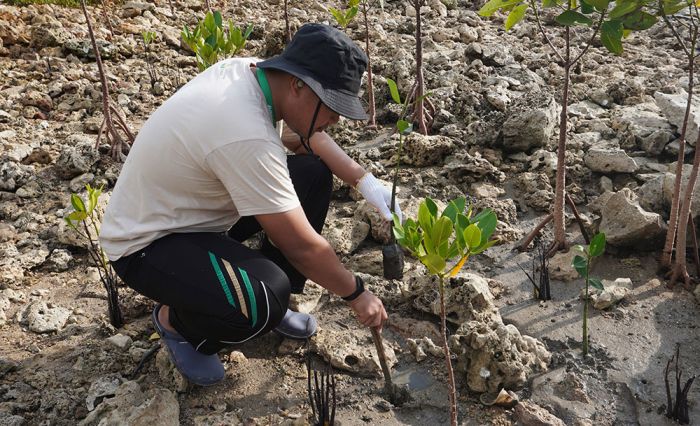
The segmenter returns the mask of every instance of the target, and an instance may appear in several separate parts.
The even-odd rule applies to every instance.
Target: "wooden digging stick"
[[[384,376],[385,384],[385,389],[390,397],[390,401],[394,399],[395,387],[392,381],[391,377],[391,373],[386,360],[386,357],[382,338],[378,328],[376,327],[371,327],[371,331],[380,362],[381,368]]]

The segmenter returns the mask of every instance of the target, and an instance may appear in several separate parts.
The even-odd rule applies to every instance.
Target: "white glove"
[[[376,208],[385,220],[392,221],[392,215],[389,208],[391,201],[391,190],[380,183],[380,181],[375,178],[372,173],[366,173],[359,181],[356,188],[362,195],[365,199],[365,200]],[[401,224],[403,221],[402,213],[397,199],[396,198],[394,211],[398,217]]]

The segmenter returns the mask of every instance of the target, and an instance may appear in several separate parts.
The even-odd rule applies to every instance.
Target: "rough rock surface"
[[[607,242],[612,245],[641,248],[646,247],[655,247],[651,243],[657,241],[664,236],[665,226],[659,214],[644,211],[634,195],[629,189],[625,189],[612,195],[601,211],[602,219],[600,226],[600,231],[605,233]]]
[[[317,334],[310,339],[313,350],[323,356],[333,367],[354,373],[365,375],[381,375],[381,369],[377,353],[371,337],[368,331],[353,334],[320,328]],[[387,357],[387,363],[391,368],[397,361],[393,349],[385,344],[385,353]]]

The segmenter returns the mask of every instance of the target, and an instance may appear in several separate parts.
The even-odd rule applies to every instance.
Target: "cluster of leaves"
[[[586,285],[589,285],[599,290],[605,290],[600,279],[589,276],[590,270],[590,264],[593,258],[601,256],[605,250],[606,239],[604,233],[598,233],[593,238],[588,246],[577,245],[573,248],[583,254],[583,256],[577,255],[573,258],[572,265],[581,277],[586,280]]]
[[[202,71],[222,59],[236,55],[244,47],[253,29],[252,23],[243,28],[234,25],[233,21],[229,20],[225,28],[222,16],[219,11],[209,12],[206,14],[204,20],[200,21],[196,27],[191,30],[186,26],[184,26],[181,34],[183,40],[196,55],[198,68]]]
[[[507,14],[505,25],[507,31],[524,18],[528,9],[532,8],[537,13],[537,7],[544,9],[558,9],[562,11],[555,17],[555,21],[562,26],[574,26],[578,25],[591,26],[594,22],[591,16],[596,13],[600,15],[600,42],[610,51],[617,54],[623,53],[622,38],[634,31],[646,30],[657,22],[657,15],[646,10],[652,5],[658,5],[657,0],[585,0],[541,0],[541,6],[537,6],[534,0],[489,0],[479,11],[480,15],[488,17],[499,11]],[[661,0],[662,7],[668,14],[674,13],[688,5],[688,0]],[[614,3],[613,8],[609,6]]]
[[[349,0],[348,7],[347,9],[343,10],[336,9],[332,7],[328,7],[330,12],[340,27],[346,28],[356,15],[359,9],[360,0]]]
[[[463,266],[470,256],[481,253],[495,244],[498,240],[490,238],[497,226],[497,218],[493,210],[487,209],[472,217],[473,212],[471,205],[467,211],[466,200],[463,196],[451,201],[440,215],[437,206],[433,199],[427,198],[419,205],[417,221],[409,218],[402,225],[395,214],[393,230],[398,243],[407,249],[426,266],[431,273],[441,277],[456,275]],[[450,269],[446,270],[449,260],[459,259]]]
[[[86,183],[87,201],[83,200],[79,195],[72,193],[70,200],[74,211],[70,212],[64,219],[67,225],[89,242],[88,252],[94,264],[97,268],[100,278],[107,293],[108,307],[111,324],[115,327],[123,326],[123,319],[118,302],[117,277],[105,254],[96,238],[99,234],[99,225],[101,218],[98,207],[99,198],[102,194],[103,186],[95,188]]]

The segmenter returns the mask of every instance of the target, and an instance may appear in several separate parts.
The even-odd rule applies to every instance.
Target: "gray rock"
[[[71,39],[71,35],[59,24],[57,25],[35,25],[32,29],[32,44],[37,50],[44,47],[50,47],[61,46],[69,40]]]
[[[92,183],[95,178],[94,174],[87,172],[89,173],[84,173],[72,179],[69,184],[69,187],[72,192],[79,192],[85,189],[86,184]]]
[[[641,207],[648,211],[659,213],[666,217],[670,212],[675,181],[675,173],[666,172],[654,175],[641,186],[637,190]],[[691,207],[691,215],[695,218],[700,217],[700,183],[696,181],[693,192]],[[681,180],[681,188],[686,188],[691,172],[691,167],[687,166],[683,169]],[[676,166],[670,165],[674,168]]]
[[[445,287],[445,311],[449,322],[460,324],[478,317],[497,315],[493,297],[489,289],[488,282],[484,277],[471,273],[461,272],[451,280],[452,284]],[[411,279],[410,285],[417,290],[418,297],[414,300],[414,305],[421,310],[439,316],[441,311],[439,294],[436,287],[435,277],[429,276],[416,276]]]
[[[447,155],[451,154],[454,149],[454,145],[448,137],[436,135],[437,136],[425,136],[418,133],[414,132],[405,139],[404,154],[402,160],[407,164],[420,167],[436,165],[442,165],[444,160]]]
[[[98,154],[94,148],[94,139],[86,135],[73,135],[73,137],[68,138],[65,146],[56,162],[55,167],[56,174],[61,178],[68,180],[85,173],[89,172],[92,166],[99,158]]]
[[[520,190],[524,200],[527,205],[539,211],[546,211],[550,209],[554,199],[554,193],[547,174],[541,173],[526,172],[519,174],[515,180],[516,185]]]
[[[63,44],[64,53],[68,54],[72,54],[80,58],[92,60],[95,60],[95,55],[93,51],[91,41],[88,39],[70,39]],[[101,39],[97,39],[96,43],[102,59],[105,60],[113,58],[119,49],[116,45]]]
[[[174,393],[169,390],[161,388],[156,388],[144,393],[137,382],[131,381],[126,381],[117,388],[113,397],[104,400],[84,419],[77,424],[81,426],[113,425],[124,424],[135,426],[171,426],[180,424],[179,413],[180,409],[178,401]]]
[[[584,159],[586,165],[594,172],[609,173],[633,173],[637,171],[638,167],[634,160],[626,154],[625,150],[612,148],[592,148],[585,154]]]
[[[26,179],[34,173],[34,168],[30,166],[26,166],[13,161],[3,161],[0,165],[0,190],[7,191],[14,191],[19,187],[25,183]]]
[[[557,425],[574,424],[574,419],[589,419],[594,415],[596,408],[595,404],[591,404],[587,394],[585,383],[579,377],[572,373],[567,373],[564,368],[558,368],[534,379],[532,385],[533,391],[531,401],[527,401],[529,407],[533,404],[537,404],[535,410],[529,409],[525,412],[515,413],[518,417],[522,416],[523,424],[532,425]],[[567,422],[563,421],[544,410],[541,406],[551,407]],[[524,404],[520,402],[517,407]]]
[[[450,180],[469,183],[481,181],[487,179],[497,182],[503,182],[506,178],[505,174],[496,167],[478,152],[476,152],[472,155],[466,152],[459,152],[447,159],[443,168],[447,171]]]
[[[51,254],[47,260],[47,266],[55,271],[64,271],[68,269],[73,258],[69,251],[65,249],[55,249]]]
[[[343,218],[330,221],[325,226],[323,232],[324,236],[338,254],[348,254],[354,251],[367,237],[370,231],[370,225],[363,221],[352,218]]]
[[[92,412],[98,404],[105,398],[110,398],[114,396],[117,390],[123,381],[120,375],[111,375],[98,378],[92,382],[89,389],[85,400],[87,409]]]
[[[66,323],[71,314],[71,310],[61,307],[55,306],[49,307],[45,301],[35,301],[30,303],[22,313],[20,318],[20,322],[27,325],[30,331],[38,333],[47,333],[61,330]]]
[[[449,340],[450,347],[457,356],[457,370],[466,374],[466,381],[470,390],[477,392],[496,392],[502,388],[515,389],[520,388],[526,384],[528,377],[534,373],[546,371],[552,355],[547,351],[543,343],[532,337],[522,335],[513,324],[504,325],[499,313],[490,317],[464,322]]]
[[[376,349],[366,328],[359,329],[353,333],[345,331],[338,331],[320,328],[317,334],[310,339],[312,350],[325,358],[333,367],[358,374],[373,376],[381,375],[381,369]],[[390,368],[398,362],[392,348],[385,341],[385,352],[388,364]]]
[[[21,426],[25,425],[26,420],[22,416],[16,415],[4,411],[0,411],[0,424],[7,426]]]
[[[523,95],[510,105],[507,112],[508,116],[502,127],[503,147],[508,152],[527,151],[534,148],[546,146],[553,134],[558,121],[557,119],[560,108],[552,96],[543,92]]]
[[[670,122],[680,131],[683,124],[687,102],[687,94],[685,90],[679,89],[679,94],[667,94],[660,92],[654,93],[654,98],[659,108]],[[696,98],[691,106],[691,111],[688,120],[688,126],[685,139],[690,145],[695,146],[699,133],[700,125],[700,121],[693,111],[697,111],[700,106]]]
[[[557,253],[550,259],[549,266],[549,274],[551,279],[559,280],[567,282],[579,278],[578,272],[573,268],[572,263],[573,259],[576,255],[580,255],[580,253],[574,250],[570,250],[564,253]]]
[[[653,150],[658,143],[660,136],[659,132],[664,132],[669,134],[672,140],[674,131],[667,119],[661,116],[661,112],[655,104],[646,103],[644,104],[623,107],[616,111],[612,118],[612,128],[617,131],[621,138],[622,145],[626,147],[646,147]]]
[[[593,102],[589,101],[582,101],[571,105],[568,108],[569,115],[581,117],[587,119],[591,119],[596,118],[606,113],[606,110],[597,104]]]
[[[126,335],[120,333],[106,339],[109,343],[115,346],[120,349],[124,350],[128,349],[132,342],[132,338]]]
[[[606,240],[610,245],[640,248],[645,247],[651,249],[655,247],[653,243],[663,238],[665,231],[665,226],[659,214],[648,212],[642,209],[631,190],[626,188],[612,195],[602,209],[601,213],[602,219],[599,229],[606,234]]]
[[[616,304],[625,298],[631,290],[626,287],[615,285],[604,285],[604,290],[596,294],[592,294],[591,296],[593,307],[600,310],[606,309]],[[585,288],[582,292],[585,293]]]

